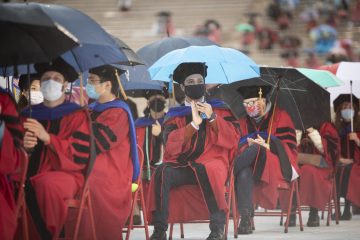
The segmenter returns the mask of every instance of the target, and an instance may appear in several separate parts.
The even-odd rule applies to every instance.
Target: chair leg
[[[290,194],[288,206],[287,213],[286,212],[287,216],[285,223],[285,227],[284,232],[287,233],[288,231],[288,227],[290,218],[292,203],[294,188],[294,182],[292,182],[291,185]]]
[[[233,186],[233,191],[231,191],[232,197],[231,196],[232,211],[233,215],[234,231],[234,238],[237,238],[238,236],[237,228],[238,226],[238,218],[239,220],[237,209],[235,193],[235,185],[233,185],[234,187]]]
[[[183,223],[180,223],[180,227],[181,237],[183,240],[184,236],[184,230]]]
[[[285,212],[281,211],[280,224],[280,226],[283,226],[283,217],[284,213]]]
[[[143,217],[145,233],[146,240],[149,240],[149,234],[147,218],[146,204],[145,203],[143,191],[142,184],[140,187],[140,197],[141,205],[143,213]]]
[[[174,223],[171,223],[170,226],[169,236],[169,240],[172,240],[173,228]]]
[[[294,180],[296,181],[295,184],[296,200],[297,198],[296,204],[297,202],[297,208],[299,219],[300,227],[300,231],[303,231],[304,229],[302,219],[302,215],[300,199],[299,188],[298,184],[298,180]]]
[[[322,220],[324,220],[324,210],[322,210],[321,219]]]
[[[127,230],[126,236],[126,240],[129,240],[132,228],[133,228],[133,215],[136,202],[137,201],[138,191],[136,191],[133,196],[131,207],[130,216],[130,218]]]

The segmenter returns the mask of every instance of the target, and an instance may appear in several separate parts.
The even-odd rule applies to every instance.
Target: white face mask
[[[39,104],[43,102],[44,97],[41,91],[31,91],[31,105],[34,105]]]
[[[41,83],[41,91],[45,99],[49,101],[55,101],[59,99],[63,94],[63,84],[51,79],[49,80],[47,80]]]

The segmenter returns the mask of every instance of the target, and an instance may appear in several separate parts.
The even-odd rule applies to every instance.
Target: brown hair
[[[343,127],[345,122],[341,115],[341,111],[343,106],[346,102],[342,102],[339,107],[337,107],[335,114],[335,125],[337,130],[340,131],[342,127]],[[360,131],[360,125],[359,108],[358,109],[357,105],[353,104],[354,112],[353,125],[354,123],[354,131]]]

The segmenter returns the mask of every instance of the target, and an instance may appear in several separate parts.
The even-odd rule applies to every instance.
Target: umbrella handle
[[[352,95],[353,97],[352,92],[352,81],[350,81],[350,98],[351,108],[353,108],[353,98]],[[353,115],[351,118],[351,132],[354,132],[353,121]]]
[[[81,72],[79,73],[80,87],[80,106],[84,106],[84,102],[83,87],[83,76]]]

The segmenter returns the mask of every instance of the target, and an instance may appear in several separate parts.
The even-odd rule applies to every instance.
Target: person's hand
[[[359,147],[360,145],[360,140],[357,135],[357,133],[353,132],[352,132],[348,134],[349,138],[349,140],[351,140],[355,142]]]
[[[342,165],[347,165],[353,163],[353,159],[345,158],[340,158],[339,161]]]
[[[162,128],[161,130],[161,126],[160,123],[156,120],[155,124],[152,124],[152,135],[157,136],[159,136],[161,132]]]
[[[37,144],[37,138],[34,133],[30,132],[31,131],[26,131],[23,139],[23,144],[25,149],[30,149],[34,148]]]
[[[197,102],[196,105],[197,110],[200,112],[205,114],[208,119],[210,118],[213,112],[212,107],[210,104],[206,103]]]
[[[29,131],[33,133],[35,136],[46,144],[48,144],[50,141],[50,136],[46,130],[44,128],[38,121],[34,119],[28,118],[24,124],[24,128]]]
[[[247,139],[249,146],[254,145],[252,144],[257,144],[264,147],[268,149],[270,149],[269,143],[268,145],[265,140],[259,135],[258,134],[256,139],[249,138]]]
[[[198,126],[202,123],[203,119],[200,116],[198,112],[198,110],[196,106],[194,101],[192,101],[191,104],[192,116],[192,120],[194,123],[195,124]]]

